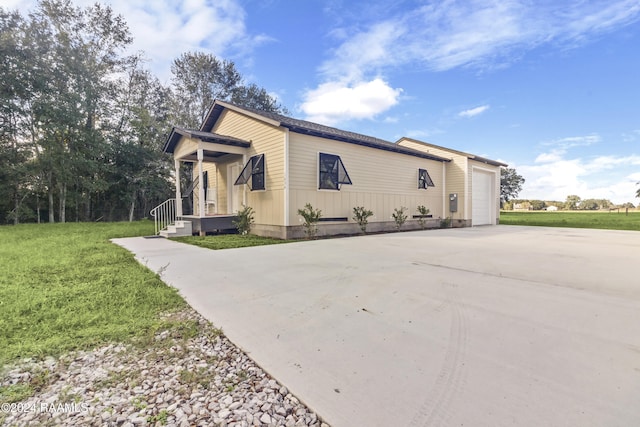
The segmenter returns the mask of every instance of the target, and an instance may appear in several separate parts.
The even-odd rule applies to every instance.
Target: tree
[[[208,54],[185,53],[174,62],[173,87],[165,87],[143,67],[142,55],[125,55],[126,48],[132,41],[126,23],[108,7],[97,4],[89,7],[74,7],[70,0],[40,0],[34,10],[24,16],[18,11],[10,12],[0,7],[0,222],[40,219],[41,210],[50,222],[74,220],[119,220],[143,216],[153,204],[164,200],[171,195],[170,174],[173,168],[172,160],[161,150],[171,124],[198,128],[214,99],[227,100],[247,107],[278,112],[286,111],[266,90],[253,84],[246,84],[232,62],[218,59]]]
[[[172,103],[172,123],[178,126],[195,129],[199,128],[214,100],[228,101],[243,106],[273,112],[287,112],[265,89],[253,84],[247,85],[233,62],[219,59],[211,54],[199,52],[186,52],[175,59],[171,65],[173,94]]]
[[[597,200],[595,199],[585,199],[580,202],[579,206],[580,210],[596,210],[599,208],[599,204]]]
[[[522,189],[525,179],[516,172],[515,168],[501,168],[501,188],[500,186],[501,196],[500,194],[501,205],[505,202],[507,202],[516,197]]]
[[[29,109],[24,118],[30,131],[31,149],[35,156],[34,163],[47,194],[49,221],[55,221],[55,198],[58,202],[58,221],[65,222],[67,218],[67,206],[69,201],[74,202],[77,220],[80,204],[87,200],[87,194],[106,185],[101,179],[100,169],[105,167],[103,154],[106,144],[99,119],[108,115],[106,108],[113,89],[114,76],[121,71],[124,60],[120,54],[131,41],[127,27],[120,16],[114,15],[111,9],[98,4],[84,9],[73,7],[68,0],[41,0],[35,12],[29,15],[29,22],[25,29],[26,39],[24,44],[32,56],[26,64],[30,69],[25,84],[30,88]]]
[[[566,200],[565,203],[565,209],[568,210],[576,210],[580,204],[581,203],[581,199],[579,196],[575,195],[569,195]]]
[[[26,78],[28,52],[23,48],[25,35],[24,29],[25,23],[21,16],[16,12],[5,12],[0,6],[0,65],[0,74],[2,82],[0,93],[0,224],[8,220],[16,224],[24,217],[23,201],[29,194],[29,183],[27,167],[27,161],[29,156],[28,147],[23,142],[22,136],[24,131],[23,120],[29,94],[28,86],[23,82]]]
[[[531,200],[530,203],[531,209],[534,210],[542,210],[546,207],[546,203],[544,201],[540,200]]]
[[[110,184],[108,191],[109,206],[118,208],[122,213],[126,209],[129,221],[134,220],[137,207],[142,213],[141,217],[151,208],[150,204],[164,201],[171,193],[169,182],[169,174],[173,166],[169,157],[161,152],[162,144],[166,138],[165,132],[168,128],[168,109],[169,89],[165,87],[149,71],[139,68],[141,57],[131,58],[128,68],[126,78],[119,80],[106,137],[109,142],[109,149],[107,153],[108,163],[113,166],[109,169],[107,180]],[[122,217],[111,210],[101,213],[110,219]]]
[[[233,62],[221,60],[210,54],[199,52],[186,52],[175,59],[171,66],[173,92],[174,90],[173,105],[174,115],[172,119],[176,125],[189,128],[198,128],[202,123],[209,108],[215,99],[229,99],[234,89],[240,84],[242,79]]]

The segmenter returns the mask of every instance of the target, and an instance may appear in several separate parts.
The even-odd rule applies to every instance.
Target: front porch
[[[197,234],[204,235],[208,233],[224,232],[237,229],[233,222],[238,216],[234,214],[218,214],[214,215],[201,216],[195,215],[183,215],[180,219],[191,222],[192,228],[192,234]]]
[[[178,235],[203,234],[235,229],[233,222],[241,205],[246,203],[244,186],[234,185],[246,160],[246,150],[251,143],[239,139],[206,132],[174,128],[163,151],[173,153],[175,168],[175,198],[173,203],[167,200],[167,207],[160,209],[162,205],[152,211],[152,215],[156,218],[156,233],[163,235]],[[181,186],[181,167],[182,163],[191,163],[193,166],[188,187],[183,193]],[[181,230],[171,229],[172,233],[167,232],[168,227],[182,225]],[[183,199],[187,199],[187,205],[183,206]]]

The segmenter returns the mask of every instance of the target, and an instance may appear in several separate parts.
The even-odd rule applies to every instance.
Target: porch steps
[[[192,221],[177,220],[174,224],[170,224],[164,229],[159,232],[160,236],[168,238],[168,237],[191,236],[192,234]]]

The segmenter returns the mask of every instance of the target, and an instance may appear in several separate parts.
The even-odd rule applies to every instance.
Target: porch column
[[[205,200],[206,196],[205,193],[204,188],[203,157],[203,149],[199,148],[197,151],[198,168],[199,178],[199,187],[198,192],[199,198],[198,202],[199,214],[200,219],[205,216]]]
[[[176,214],[177,218],[181,218],[183,214],[182,203],[181,188],[180,165],[180,161],[174,158],[175,174],[175,187],[176,209]]]

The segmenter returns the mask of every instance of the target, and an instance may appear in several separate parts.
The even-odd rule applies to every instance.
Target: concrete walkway
[[[218,251],[214,251],[161,239],[130,238],[113,240],[136,254],[137,259],[175,286],[193,307],[220,328],[237,345],[335,427],[370,426],[640,426],[640,236],[639,232],[499,226],[388,234]]]

